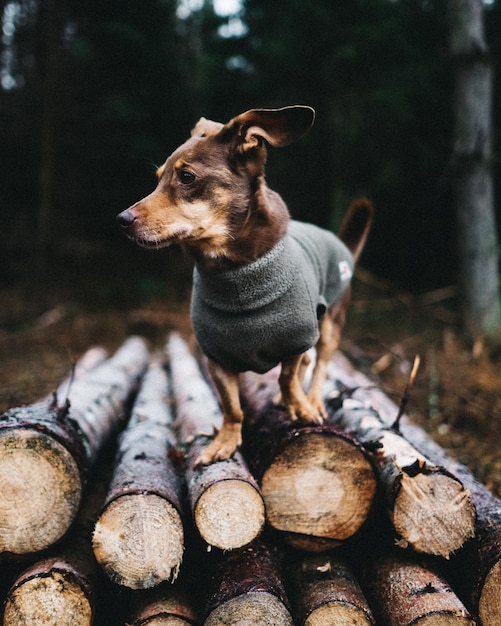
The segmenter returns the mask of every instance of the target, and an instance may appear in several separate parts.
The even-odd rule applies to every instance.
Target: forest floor
[[[185,259],[169,252],[156,252],[154,261],[141,259],[141,263],[112,263],[113,253],[93,255],[92,262],[86,257],[75,262],[73,249],[71,258],[60,258],[46,271],[44,279],[34,276],[20,262],[16,280],[0,289],[0,413],[11,407],[36,401],[53,391],[70,370],[73,362],[92,345],[102,345],[112,353],[129,334],[143,334],[156,346],[161,347],[169,331],[176,329],[187,335],[190,331],[188,304],[191,271]],[[344,352],[355,361],[355,366],[374,378],[397,404],[406,385],[415,356],[420,355],[421,363],[411,394],[407,412],[413,421],[420,425],[455,458],[469,467],[480,480],[501,498],[501,345],[487,345],[478,355],[459,333],[454,289],[445,289],[417,296],[405,294],[362,270],[357,270],[352,306],[343,342]],[[167,277],[158,270],[159,262],[170,269]]]

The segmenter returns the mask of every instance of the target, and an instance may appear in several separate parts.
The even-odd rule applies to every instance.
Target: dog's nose
[[[131,210],[127,209],[118,214],[116,218],[121,227],[125,229],[130,227],[136,218],[135,214]]]

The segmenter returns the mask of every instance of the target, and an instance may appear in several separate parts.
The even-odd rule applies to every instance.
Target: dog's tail
[[[341,240],[348,248],[356,261],[359,257],[363,249],[371,227],[374,213],[374,207],[371,201],[365,197],[358,197],[350,205],[344,217],[338,232],[338,236]]]

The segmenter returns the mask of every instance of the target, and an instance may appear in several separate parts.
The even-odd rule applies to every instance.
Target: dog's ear
[[[197,123],[191,132],[191,136],[202,137],[208,136],[215,135],[223,128],[223,124],[209,120],[203,117],[202,117]]]
[[[243,153],[260,147],[263,139],[274,147],[284,147],[297,140],[307,132],[314,122],[315,113],[312,107],[301,105],[297,105],[276,109],[252,109],[234,118],[227,126],[237,130],[240,140],[239,149]]]

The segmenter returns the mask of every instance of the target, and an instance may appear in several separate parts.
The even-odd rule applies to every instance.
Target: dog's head
[[[313,124],[314,110],[306,106],[291,106],[279,109],[252,109],[223,124],[201,118],[192,131],[190,139],[174,151],[157,171],[158,183],[156,189],[149,195],[118,215],[117,220],[128,236],[144,247],[158,248],[177,243],[185,244],[211,259],[223,255],[236,227],[246,219],[249,212],[260,207],[258,179],[262,179],[266,160],[266,142],[274,147],[286,146],[300,138]]]

